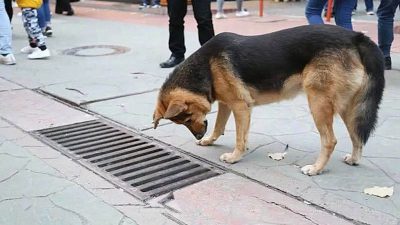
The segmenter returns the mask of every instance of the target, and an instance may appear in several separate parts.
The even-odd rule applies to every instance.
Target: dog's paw
[[[351,154],[346,154],[344,158],[344,162],[349,165],[358,165],[358,160],[357,160],[353,158],[352,158]]]
[[[303,166],[301,169],[301,170],[303,174],[311,176],[317,175],[322,171],[318,171],[314,165],[305,165],[307,166]]]
[[[241,158],[242,157],[238,155],[233,152],[234,153],[225,153],[220,156],[220,161],[232,164],[240,160]]]
[[[197,140],[196,143],[197,145],[204,146],[208,146],[213,144],[215,140],[215,139],[210,136],[208,136],[201,139],[202,140]]]

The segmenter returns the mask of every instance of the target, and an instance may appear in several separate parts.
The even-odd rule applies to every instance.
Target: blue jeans
[[[46,29],[47,24],[50,23],[51,19],[50,9],[49,4],[49,0],[43,0],[43,3],[41,7],[37,9],[38,15],[38,21],[40,28],[44,29],[45,27]]]
[[[379,6],[377,11],[378,19],[378,41],[379,47],[383,53],[385,57],[390,56],[390,51],[393,40],[394,40],[393,27],[395,13],[400,4],[400,0],[382,0]]]
[[[335,14],[335,21],[336,25],[343,27],[350,30],[353,30],[351,21],[352,11],[356,3],[356,0],[335,0],[334,12]],[[306,7],[305,14],[309,24],[324,24],[321,16],[324,6],[327,2],[327,0],[309,0]]]
[[[6,11],[4,1],[1,0],[0,3],[0,54],[6,55],[12,53],[11,45],[12,37],[10,21]]]

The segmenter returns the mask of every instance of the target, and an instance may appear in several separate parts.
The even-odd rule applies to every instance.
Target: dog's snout
[[[204,134],[196,134],[195,137],[198,141],[199,140],[203,138]]]

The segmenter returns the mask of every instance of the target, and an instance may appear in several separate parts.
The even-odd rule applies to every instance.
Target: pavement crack
[[[82,95],[86,96],[88,94],[86,94],[79,90],[74,88],[64,88],[67,90],[74,91]]]
[[[289,211],[304,218],[309,221],[313,224],[317,225],[319,224],[315,222],[306,215],[302,213],[297,212],[293,210],[285,205],[278,203],[274,201],[268,201],[260,198],[256,196],[250,196],[264,202],[268,204],[272,204],[281,208]]]
[[[382,168],[377,164],[371,160],[367,158],[365,159],[367,160],[373,165],[376,167],[389,178],[395,183],[399,183],[400,182],[396,181],[396,179],[395,179],[388,173]]]
[[[47,173],[43,172],[35,171],[30,169],[26,169],[26,171],[28,171],[32,173],[38,174],[45,175],[61,179],[66,179],[67,181],[66,177],[54,175],[54,174]]]
[[[70,209],[68,209],[57,204],[52,200],[50,198],[49,200],[55,207],[67,212],[71,213],[71,214],[75,215],[81,220],[81,224],[85,225],[89,224],[89,222],[85,217],[74,211]]]
[[[0,183],[6,182],[7,181],[11,179],[19,173],[26,168],[26,166],[32,161],[30,160],[28,161],[19,169],[9,176],[1,180],[0,179]]]

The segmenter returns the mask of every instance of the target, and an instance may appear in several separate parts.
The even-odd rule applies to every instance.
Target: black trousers
[[[184,18],[187,12],[187,0],[168,0],[169,29],[169,48],[172,53],[172,56],[179,58],[183,57],[186,51],[184,37]],[[198,35],[201,46],[214,36],[214,30],[212,20],[212,15],[210,5],[212,0],[192,0],[192,4],[195,18],[197,22],[198,26]]]
[[[66,11],[67,12],[71,12],[72,10],[71,3],[70,5],[70,0],[56,0],[55,12],[59,14],[60,14]]]
[[[12,0],[4,0],[5,6],[6,11],[10,21],[11,22],[13,15]]]

